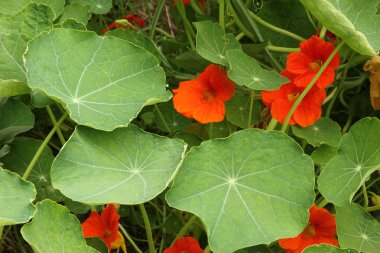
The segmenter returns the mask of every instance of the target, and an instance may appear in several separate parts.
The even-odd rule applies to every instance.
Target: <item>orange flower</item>
[[[181,82],[178,89],[173,90],[174,95],[173,100],[174,108],[180,113],[189,118],[193,118],[203,124],[211,122],[219,122],[223,120],[225,115],[225,107],[224,102],[230,99],[233,95],[235,87],[232,81],[228,77],[226,72],[217,65],[211,64],[195,79],[189,81]]]
[[[129,14],[125,16],[124,15],[124,19],[128,21],[130,25],[129,26],[125,26],[115,22],[112,23],[106,28],[102,31],[103,34],[111,30],[118,28],[127,29],[132,29],[133,31],[133,26],[138,26],[141,28],[143,28],[145,24],[144,20],[141,18],[133,14]]]
[[[172,247],[170,247],[164,250],[164,253],[184,253],[182,252],[191,253],[204,253],[204,252],[201,248],[197,240],[192,237],[184,237],[177,239]]]
[[[301,52],[290,53],[287,58],[287,65],[286,70],[295,75],[294,82],[298,87],[306,87],[314,77],[325,62],[329,56],[335,48],[331,43],[325,42],[316,36],[312,36],[311,38],[305,41],[300,43]],[[328,86],[334,81],[335,69],[339,66],[340,62],[339,54],[336,54],[326,68],[322,74],[318,79],[315,85],[322,89]]]
[[[85,238],[92,237],[99,237],[103,241],[104,241],[107,246],[109,252],[113,248],[117,248],[121,247],[125,253],[126,252],[126,248],[123,236],[122,236],[118,230],[118,223],[120,216],[116,212],[116,208],[114,204],[109,204],[102,212],[100,216],[96,211],[93,211],[89,217],[82,223],[83,234]]]
[[[336,233],[336,226],[335,217],[324,208],[317,208],[314,203],[312,207],[309,211],[310,213],[309,222],[307,226],[300,235],[294,238],[282,239],[278,240],[279,244],[285,251],[285,253],[301,253],[303,249],[309,246],[317,244],[328,244],[338,246],[338,241],[335,237]]]
[[[279,89],[271,91],[262,91],[262,101],[271,111],[272,118],[274,118],[282,124],[285,122],[286,117],[295,101],[296,101],[305,88],[296,86],[293,81],[282,85]],[[307,94],[298,106],[290,119],[289,124],[293,125],[297,123],[302,127],[306,127],[312,124],[321,117],[322,111],[321,106],[326,96],[325,91],[314,86]],[[292,80],[293,77],[290,73],[285,70],[280,74]]]

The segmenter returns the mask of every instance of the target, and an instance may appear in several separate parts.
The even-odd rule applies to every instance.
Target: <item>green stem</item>
[[[278,121],[274,118],[272,117],[266,129],[266,131],[273,130],[274,130],[278,123]]]
[[[208,125],[209,127],[209,132],[208,130],[209,139],[212,139],[213,133],[213,122],[212,122]]]
[[[211,249],[209,245],[208,244],[204,250],[204,253],[210,253],[211,251]]]
[[[325,199],[323,198],[321,202],[317,205],[319,208],[322,208],[326,206],[329,202]]]
[[[248,123],[247,128],[250,128],[251,126],[251,122],[253,110],[254,96],[254,90],[252,90],[250,94],[250,104],[248,118]]]
[[[300,50],[300,48],[294,48],[282,47],[270,45],[267,45],[266,48],[267,49],[271,51],[282,52],[286,53],[299,52]]]
[[[190,46],[194,51],[196,50],[195,45],[193,39],[194,36],[195,38],[195,33],[191,24],[187,18],[184,6],[182,0],[175,0],[176,6],[177,9],[179,13],[184,24],[186,36],[187,36]]]
[[[154,104],[155,109],[156,109],[159,116],[164,125],[164,126],[170,135],[172,132],[167,122],[163,116],[158,106],[156,105],[158,104]]]
[[[222,29],[225,30],[225,0],[219,0],[219,24]]]
[[[365,181],[362,186],[362,190],[364,199],[364,208],[367,208],[369,203],[368,198],[367,190],[366,188]]]
[[[376,211],[380,210],[380,205],[375,206],[367,207],[365,210],[368,212]]]
[[[57,123],[56,119],[49,105],[48,106],[47,104],[46,109],[53,124],[55,126]],[[57,134],[59,138],[62,145],[62,147],[65,143],[66,142],[60,129],[61,128],[57,128]]]
[[[345,134],[347,132],[351,125],[352,123],[353,117],[352,113],[351,115],[350,113],[346,123],[342,129],[342,134]]]
[[[236,13],[230,1],[231,0],[225,0],[227,4],[228,10],[230,13],[231,11],[232,16],[234,20],[234,21],[241,31],[249,38],[254,42],[256,42],[256,40],[253,34],[249,31],[245,27],[241,22],[239,18],[238,18]],[[209,2],[208,0],[207,2]]]
[[[285,121],[281,129],[284,133],[286,129],[293,114],[303,99],[307,94],[316,82],[336,54],[343,45],[345,41],[342,41],[334,50],[327,59],[314,77],[296,101],[292,106],[289,112],[286,117]]]
[[[182,228],[177,235],[173,241],[171,245],[172,246],[173,246],[176,240],[182,237],[186,234],[193,224],[197,219],[197,216],[195,215],[193,215]]]
[[[243,32],[239,33],[239,34],[235,36],[235,38],[237,41],[241,41],[239,40],[241,39],[245,36],[244,32]]]
[[[150,224],[148,216],[145,208],[143,204],[139,204],[140,210],[142,214],[145,226],[145,228],[147,236],[149,248],[149,253],[154,253],[156,252],[153,238]]]
[[[190,3],[190,5],[192,8],[196,13],[197,14],[202,16],[205,15],[205,14],[202,9],[201,9],[197,3],[197,0],[191,0]]]
[[[173,36],[167,32],[162,29],[158,27],[155,27],[155,31],[159,32],[163,35],[170,38],[174,38],[174,36]],[[140,30],[147,31],[152,30],[152,27],[146,27]]]
[[[138,253],[143,253],[143,251],[138,247],[134,241],[129,235],[122,225],[120,224],[119,223],[119,228],[128,241],[136,251]]]
[[[166,1],[164,0],[160,0],[158,3],[157,7],[152,20],[150,34],[150,38],[153,40],[155,33],[156,28],[158,20],[159,19],[161,14]]]
[[[52,130],[49,133],[37,151],[32,160],[29,164],[25,172],[24,173],[22,178],[25,180],[27,179],[42,153],[57,129],[61,125],[68,115],[66,112],[54,126]]]
[[[326,34],[327,28],[323,26],[320,32],[319,38],[323,40]]]
[[[304,41],[306,40],[302,37],[289,31],[275,26],[269,23],[262,19],[253,12],[249,11],[249,15],[258,23],[269,29],[274,31],[292,38],[299,41]]]

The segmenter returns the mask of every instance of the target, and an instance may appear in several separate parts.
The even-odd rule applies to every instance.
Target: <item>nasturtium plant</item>
[[[65,4],[65,0],[20,0],[16,1],[0,0],[0,13],[10,15],[14,15],[26,9],[29,4],[33,3],[47,6],[53,10],[55,18],[59,17],[62,13]],[[32,14],[31,17],[33,16]]]
[[[17,80],[7,79],[9,80],[0,80],[0,98],[3,97],[8,97],[21,95],[30,93],[30,89],[25,82]]]
[[[342,249],[326,244],[320,244],[318,245],[310,246],[306,248],[303,252],[304,253],[358,253],[358,251],[351,249]]]
[[[205,224],[211,248],[214,252],[232,252],[240,248],[269,242],[285,236],[293,237],[301,232],[307,221],[308,215],[307,211],[313,200],[314,175],[312,161],[291,138],[280,132],[267,132],[255,129],[248,129],[236,133],[225,139],[218,139],[205,142],[199,147],[193,147],[186,156],[170,191],[165,195],[170,206],[193,213],[201,218]],[[275,178],[276,184],[265,183],[271,178]],[[273,230],[274,225],[277,229]]]
[[[109,11],[112,6],[112,0],[70,0],[71,3],[78,3],[89,6],[90,7],[90,11],[95,14],[105,14]]]

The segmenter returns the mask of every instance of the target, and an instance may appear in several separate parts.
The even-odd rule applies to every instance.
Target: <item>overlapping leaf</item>
[[[375,0],[354,0],[315,0],[311,1],[307,0],[300,0],[309,11],[329,30],[341,38],[353,49],[359,53],[370,56],[375,55],[380,48],[380,42],[379,38],[380,30],[380,17],[375,15],[379,1]]]
[[[91,13],[89,12],[90,8],[89,6],[80,4],[81,3],[72,3],[74,4],[66,5],[61,16],[59,20],[61,23],[69,19],[73,19],[85,25],[87,25],[88,22],[91,17]]]
[[[51,253],[55,252],[68,253],[99,253],[98,251],[86,245],[85,239],[83,238],[83,234],[79,220],[72,213],[71,215],[67,208],[56,203],[50,200],[45,200],[36,204],[37,211],[31,223],[24,225],[21,230],[21,233],[24,238],[32,247],[35,253]]]
[[[380,167],[380,120],[376,118],[364,118],[353,125],[349,132],[343,136],[339,145],[338,155],[328,163],[318,179],[318,186],[319,190],[326,199],[338,206],[348,205],[351,201],[355,193],[370,174]]]
[[[294,140],[282,133],[273,131],[269,132],[257,129],[247,129],[238,132],[225,139],[216,139],[202,143],[200,147],[193,147],[185,158],[172,187],[166,196],[169,205],[176,208],[194,213],[202,219],[205,225],[211,248],[216,253],[229,253],[241,248],[271,242],[279,238],[294,237],[302,231],[308,219],[308,209],[313,201],[314,171],[313,164],[310,158],[303,154],[302,150]]]
[[[214,63],[220,64],[228,66],[228,62],[226,58],[226,52],[231,49],[240,49],[241,47],[232,34],[225,34],[221,27],[217,24],[210,21],[204,21],[200,22],[195,23],[197,29],[196,42],[196,49],[199,54],[204,58]]]
[[[187,118],[180,114],[175,111],[172,100],[167,102],[158,104],[157,107],[154,112],[154,121],[159,129],[162,131],[169,132],[173,132],[181,130],[183,130],[192,123],[192,119]]]
[[[234,95],[230,100],[226,102],[225,107],[226,105],[226,118],[232,123],[242,128],[248,128],[260,121],[261,108],[261,104],[256,100],[255,100],[249,96],[239,95]]]
[[[325,244],[320,244],[318,245],[313,245],[306,248],[301,252],[304,253],[359,253],[355,250],[351,249],[341,249],[331,245]]]
[[[33,184],[22,179],[16,174],[0,168],[0,226],[10,225],[24,223],[28,221],[33,215],[35,211],[35,207],[33,206],[32,202],[35,198],[36,192]]]
[[[16,96],[30,93],[30,89],[25,82],[24,82],[17,80],[0,80],[0,97],[5,97]]]
[[[145,50],[123,40],[111,36],[101,37],[92,32],[78,31],[66,29],[54,29],[53,31],[41,35],[30,42],[25,57],[30,87],[42,90],[52,97],[63,102],[72,117],[77,123],[108,131],[121,126],[126,126],[139,112],[145,105],[168,100],[171,95],[165,89],[165,75],[156,58]]]
[[[104,14],[108,13],[112,6],[112,0],[70,0],[71,3],[79,3],[84,5],[88,5],[91,8],[90,11],[95,14]]]
[[[173,177],[185,151],[185,146],[182,141],[158,136],[144,132],[134,125],[130,125],[126,128],[117,129],[112,132],[105,132],[79,126],[53,163],[51,174],[53,186],[58,189],[65,195],[74,200],[87,203],[107,203],[114,202],[124,204],[135,204],[145,202],[155,197],[165,189]]]
[[[359,252],[372,253],[378,253],[380,248],[380,223],[374,218],[366,212],[363,208],[356,204],[353,204],[348,206],[342,207],[336,207],[337,233],[338,233],[339,243],[342,248],[350,248],[358,250]]]
[[[12,16],[19,12],[20,12],[28,5],[32,3],[41,4],[42,4],[49,7],[53,10],[55,18],[54,19],[61,15],[65,4],[65,0],[0,0],[0,12],[1,14],[12,15]]]

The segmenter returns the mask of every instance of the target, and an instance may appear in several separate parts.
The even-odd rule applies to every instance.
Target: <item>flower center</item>
[[[322,64],[322,60],[319,60],[312,62],[308,64],[308,69],[313,72],[316,71],[317,71],[321,68]]]
[[[216,96],[215,92],[213,91],[207,91],[203,94],[202,101],[204,103],[210,103]]]
[[[313,223],[309,223],[305,229],[304,230],[303,234],[307,237],[309,238],[315,236],[316,232],[315,228]]]
[[[288,101],[293,103],[294,102],[297,100],[300,95],[300,94],[298,91],[297,93],[293,94],[295,93],[291,93],[287,95],[287,97]]]

